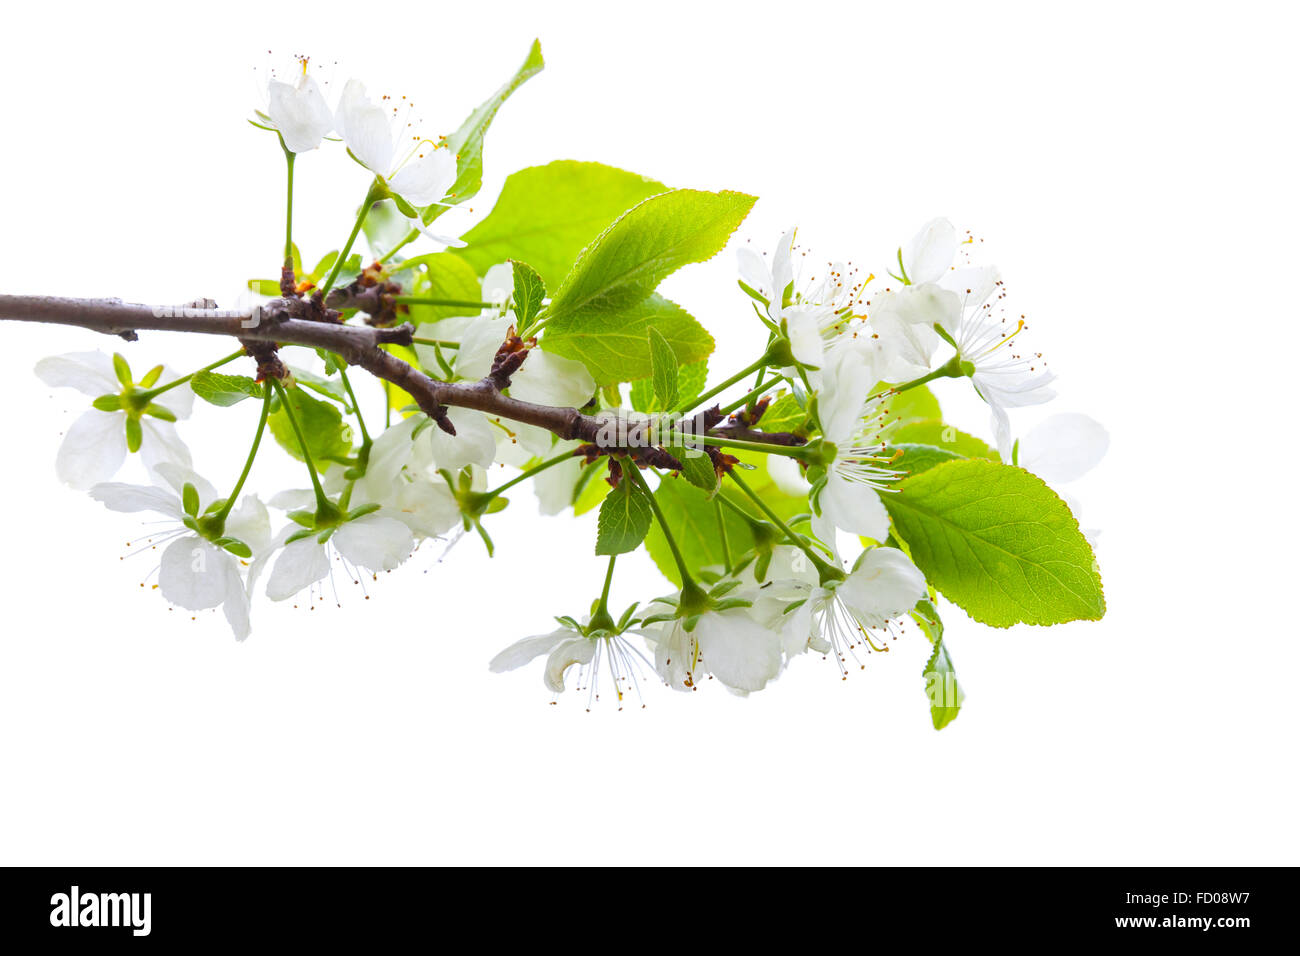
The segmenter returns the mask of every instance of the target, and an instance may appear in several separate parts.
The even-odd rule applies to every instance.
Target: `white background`
[[[686,187],[743,189],[763,197],[740,234],[767,249],[790,223],[813,252],[875,268],[926,219],[941,214],[980,236],[1061,381],[1055,410],[1088,412],[1108,424],[1113,445],[1102,467],[1073,490],[1096,528],[1109,611],[1102,623],[992,632],[948,609],[949,641],[969,702],[952,728],[932,731],[919,674],[926,650],[915,638],[841,683],[832,665],[810,656],[748,701],[709,686],[688,697],[647,682],[647,709],[586,708],[572,693],[551,707],[537,668],[490,676],[485,663],[503,645],[584,608],[600,584],[591,520],[540,519],[527,492],[493,522],[497,558],[465,538],[440,565],[432,547],[340,609],[256,605],[253,638],[237,646],[219,616],[171,611],[139,584],[155,558],[118,559],[140,526],[57,484],[51,462],[78,400],[40,385],[30,370],[42,354],[119,345],[141,371],[159,357],[189,369],[230,347],[151,334],[129,347],[81,331],[4,325],[0,663],[0,861],[7,863],[711,862],[968,863],[1296,863],[1293,391],[1296,350],[1295,12],[1280,4],[709,4],[419,4],[350,5],[86,6],[27,4],[7,11],[0,290],[172,302],[207,294],[229,304],[250,275],[274,275],[282,232],[282,161],[273,139],[243,122],[255,102],[254,71],[303,51],[372,87],[413,97],[431,132],[450,132],[541,37],[549,66],[504,108],[489,138],[482,215],[509,170],[564,157],[604,161]],[[366,179],[336,148],[300,159],[297,236],[310,260],[343,240]],[[726,255],[673,277],[670,291],[719,336],[717,368],[747,362],[759,342]],[[257,410],[202,410],[187,432],[204,472],[221,487],[236,475]],[[649,562],[625,561],[614,587],[618,606],[667,590]],[[262,490],[302,479],[273,452],[253,475]],[[985,417],[944,384],[938,391],[964,425],[984,429]]]

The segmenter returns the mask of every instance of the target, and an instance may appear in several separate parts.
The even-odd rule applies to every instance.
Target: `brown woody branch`
[[[379,347],[384,344],[411,345],[413,330],[409,325],[392,328],[359,327],[292,316],[308,305],[302,299],[277,299],[258,309],[224,310],[204,305],[154,307],[111,299],[80,299],[46,296],[0,295],[0,319],[67,325],[134,340],[138,331],[167,331],[230,336],[240,340],[304,346],[328,350],[411,394],[424,412],[453,434],[454,430],[446,416],[445,407],[463,407],[549,430],[562,439],[596,442],[603,422],[576,409],[533,404],[503,395],[491,378],[475,383],[439,382]]]

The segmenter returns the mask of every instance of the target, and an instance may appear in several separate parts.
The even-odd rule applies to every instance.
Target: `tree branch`
[[[221,310],[208,301],[182,306],[153,306],[123,302],[118,299],[80,299],[46,296],[0,295],[0,319],[67,325],[134,340],[136,331],[166,331],[230,336],[242,340],[313,347],[330,351],[411,394],[423,411],[454,435],[443,406],[461,407],[547,429],[563,439],[597,443],[603,427],[602,421],[572,408],[553,407],[526,402],[503,395],[490,378],[476,383],[439,382],[379,347],[383,344],[411,345],[413,330],[409,324],[394,328],[373,328],[287,317],[303,300],[281,299],[251,310]]]

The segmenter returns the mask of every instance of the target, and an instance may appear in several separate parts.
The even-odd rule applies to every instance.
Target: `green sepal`
[[[129,416],[126,418],[125,429],[128,449],[130,453],[138,453],[142,444],[143,436],[141,423],[138,418]]]
[[[129,388],[133,387],[133,379],[128,361],[119,353],[114,353],[112,360],[115,374],[120,384],[125,388]]]
[[[214,543],[230,553],[245,559],[252,557],[252,550],[246,543],[236,538],[230,537],[222,537],[217,539]]]
[[[122,403],[121,396],[117,394],[106,394],[98,397],[92,402],[92,407],[103,412],[112,412],[122,410]]]
[[[154,403],[149,403],[142,413],[156,418],[173,423],[177,421],[177,416],[171,411],[165,407]]]
[[[184,512],[191,517],[196,517],[199,511],[200,502],[197,490],[192,483],[187,482],[183,485],[182,494],[182,503]]]

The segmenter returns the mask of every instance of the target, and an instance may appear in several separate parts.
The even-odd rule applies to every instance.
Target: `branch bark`
[[[439,382],[379,347],[386,343],[410,345],[413,333],[410,324],[392,328],[371,328],[285,317],[284,300],[275,300],[260,309],[222,310],[213,305],[153,306],[124,302],[118,299],[82,299],[33,295],[0,295],[0,319],[67,325],[134,340],[138,331],[162,331],[230,336],[242,340],[269,342],[325,349],[410,393],[425,413],[454,434],[445,414],[445,406],[463,407],[549,430],[562,439],[596,443],[604,423],[573,408],[552,407],[526,402],[503,395],[490,378],[476,383]]]

